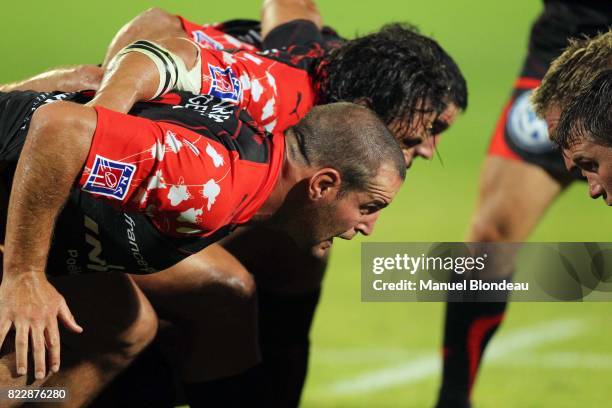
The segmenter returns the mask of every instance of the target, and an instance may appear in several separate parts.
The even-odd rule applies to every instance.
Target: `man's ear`
[[[322,168],[314,173],[309,179],[308,188],[308,196],[311,201],[317,201],[323,199],[335,198],[340,190],[342,182],[340,173],[336,169],[330,168]]]

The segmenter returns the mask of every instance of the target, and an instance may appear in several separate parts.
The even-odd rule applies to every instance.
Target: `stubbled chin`
[[[332,245],[332,240],[327,240],[317,244],[311,248],[311,252],[314,257],[319,258],[325,258],[328,254],[331,249]]]

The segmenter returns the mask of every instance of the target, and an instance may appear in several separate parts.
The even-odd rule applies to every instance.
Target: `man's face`
[[[579,168],[583,176],[587,179],[589,190],[589,195],[594,199],[602,197],[608,206],[612,206],[612,147],[596,143],[587,138],[581,138],[568,149],[564,149],[563,154],[566,166],[570,171],[575,167]]]
[[[570,171],[576,168],[580,169],[583,176],[587,178],[589,189],[589,195],[594,199],[602,197],[608,205],[612,205],[612,148],[594,142],[586,138],[581,138],[568,149],[563,149],[563,156],[566,168]],[[544,117],[547,123],[549,134],[554,134],[559,122],[561,110],[557,105],[553,105],[544,113]]]
[[[394,120],[389,124],[389,128],[399,142],[403,152],[406,163],[406,167],[409,168],[416,157],[420,157],[429,160],[433,158],[440,134],[450,127],[454,122],[459,114],[460,110],[456,105],[451,103],[438,117],[435,112],[428,112],[415,119],[410,123],[400,120]]]
[[[335,194],[327,199],[312,205],[303,218],[307,225],[302,230],[301,238],[309,241],[301,243],[310,249],[315,256],[324,256],[332,244],[333,238],[337,237],[350,240],[360,232],[365,235],[371,235],[381,210],[390,203],[401,186],[402,181],[395,169],[383,165],[376,176],[364,191],[349,191],[339,196]]]

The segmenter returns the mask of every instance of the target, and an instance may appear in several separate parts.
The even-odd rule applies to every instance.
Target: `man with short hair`
[[[590,196],[594,199],[601,197],[608,206],[612,206],[612,70],[608,69],[600,74],[563,112],[558,126],[552,140],[563,149],[566,166],[570,169],[577,167],[588,182]]]
[[[259,121],[267,127],[280,130],[303,115],[313,104],[345,100],[367,104],[379,115],[393,132],[403,150],[407,167],[419,156],[431,159],[439,136],[455,119],[458,112],[467,105],[467,91],[461,73],[450,57],[432,40],[419,34],[412,27],[396,24],[386,26],[378,32],[349,41],[321,55],[321,35],[314,25],[299,21],[301,38],[307,39],[303,45],[271,53],[253,54],[243,50],[235,53],[199,48],[181,38],[156,41],[140,41],[126,47],[110,65],[97,98],[120,112],[126,110],[132,101],[148,99],[173,86],[170,82],[195,84],[191,92],[219,92],[212,71],[226,73],[226,83],[231,84],[231,78],[240,79],[231,90],[243,85],[244,92],[227,93],[228,101],[241,104]],[[297,406],[305,376],[308,356],[308,333],[319,295],[329,245],[319,249],[317,258],[304,253],[281,234],[257,228],[229,238],[224,244],[254,275],[257,282],[261,325],[262,341],[264,371],[257,374],[270,385],[261,388],[278,390],[267,396],[284,402],[278,405]],[[172,309],[174,317],[183,313],[168,305],[186,303],[185,297],[181,302],[162,285],[163,275],[135,278],[157,309]],[[199,369],[189,370],[191,395],[210,395],[226,386],[218,382],[203,381],[210,368],[195,361],[217,361],[214,356],[210,357],[202,356],[188,360]],[[136,84],[136,91],[125,92],[125,83],[114,78],[118,74]],[[210,341],[211,337],[203,324],[208,322],[201,317],[189,327],[202,327],[201,333]],[[192,73],[202,71],[202,81],[185,81]],[[203,299],[193,297],[191,310],[199,307]],[[214,268],[207,262],[207,268],[226,275],[223,266]],[[176,268],[163,274],[185,276]],[[225,341],[218,350],[234,350]],[[221,383],[226,384],[231,380],[227,374]],[[278,60],[289,60],[292,64],[279,64]],[[193,286],[192,280],[176,279]],[[222,338],[223,330],[218,330],[218,337]],[[176,74],[170,68],[179,66]],[[246,343],[250,337],[241,335]],[[389,75],[397,80],[388,82]],[[273,324],[283,320],[283,325]]]
[[[198,93],[219,93],[223,83],[224,97],[242,104],[252,116],[270,129],[283,129],[298,120],[314,104],[345,100],[369,105],[384,119],[402,146],[408,167],[416,157],[432,159],[439,135],[453,123],[458,113],[467,106],[467,92],[464,79],[455,63],[436,42],[420,34],[412,27],[396,24],[384,27],[381,31],[343,43],[328,32],[319,30],[320,22],[306,14],[271,13],[283,17],[270,23],[264,17],[261,32],[267,35],[257,43],[239,25],[199,26],[152,8],[124,28],[110,47],[106,62],[121,49],[117,45],[142,37],[156,40],[169,33],[189,38],[199,43],[202,80]],[[223,244],[246,264],[257,280],[260,309],[260,329],[267,376],[275,387],[275,396],[291,405],[297,405],[306,370],[308,354],[308,334],[319,296],[322,277],[327,262],[325,257],[313,257],[300,250],[284,235],[260,227],[229,238]],[[189,299],[181,295],[179,303],[162,284],[173,272],[187,286],[198,286],[197,282],[187,279],[190,270],[177,267],[165,274],[135,278],[163,316],[177,316],[181,312],[171,305],[185,305]],[[226,357],[216,364],[225,349],[234,358],[251,364],[255,356],[241,356],[254,348],[220,340],[215,355],[196,356],[186,359],[194,368],[188,371],[190,380],[211,378],[216,366],[226,378],[232,373]],[[172,49],[186,61],[185,70],[193,71],[194,47],[186,41],[174,39],[141,43],[138,47],[150,49],[160,45],[168,50],[177,45],[183,50]],[[203,314],[189,321],[189,328],[199,328],[194,335],[193,348],[212,341],[210,320],[203,319]],[[236,47],[236,38],[229,39],[229,32],[257,47],[275,48],[290,47],[279,51],[254,54],[250,47],[239,45],[240,52],[226,53],[214,44]],[[202,253],[199,259],[202,265],[215,274],[231,276],[216,252],[214,258]],[[242,289],[238,304],[254,295],[247,271],[242,274]],[[211,310],[201,299],[194,295],[191,299],[191,309]],[[141,82],[147,69],[138,65],[131,82]],[[154,96],[165,80],[153,83],[151,93],[139,96],[144,99]],[[240,338],[249,344],[250,333],[242,333],[231,338]],[[267,1],[267,11],[275,3],[300,3],[288,1]],[[217,245],[203,252],[225,251]],[[173,78],[173,72],[163,72],[164,78]],[[127,107],[114,104],[113,108],[124,111]],[[228,327],[219,327],[214,333],[223,333]],[[231,322],[226,318],[216,318],[215,322]],[[112,97],[116,102],[130,99]],[[252,326],[232,324],[231,328]],[[134,53],[121,56],[134,59]],[[165,61],[158,61],[157,66],[165,66]],[[164,55],[165,51],[157,49],[157,54]],[[202,387],[194,394],[203,394]],[[229,262],[233,270],[236,263]],[[224,388],[216,384],[213,389]],[[205,366],[198,361],[208,361]]]
[[[543,9],[531,28],[527,54],[509,99],[504,107],[494,130],[481,174],[479,196],[466,240],[477,242],[518,242],[526,240],[553,202],[577,177],[566,170],[561,156],[549,139],[546,124],[536,116],[530,102],[530,95],[540,84],[552,62],[567,45],[569,39],[609,30],[612,25],[612,9],[609,3],[596,0],[543,0]],[[444,338],[444,369],[437,408],[465,408],[471,406],[470,398],[486,348],[504,319],[507,302],[456,302],[447,304]],[[507,259],[489,260],[499,265],[497,272],[502,276],[511,276],[514,263]]]
[[[610,166],[610,144],[611,140],[610,123],[610,96],[612,61],[612,29],[592,38],[584,38],[574,39],[559,57],[552,63],[541,84],[535,91],[532,97],[535,112],[547,122],[551,140],[562,149],[566,167],[570,170],[578,169],[587,180],[590,194],[592,198],[602,197],[609,206],[612,201],[610,196],[611,188],[609,172]]]
[[[578,170],[587,179],[590,194],[592,198],[602,197],[610,206],[609,151],[609,120],[609,73],[612,68],[612,29],[592,38],[573,39],[564,51],[552,64],[541,84],[534,93],[532,99],[536,113],[546,121],[552,141],[562,148],[566,167],[570,170]]]
[[[99,105],[92,107],[63,100],[87,101],[87,94],[57,95],[18,92],[0,95],[3,132],[1,143],[3,164],[13,164],[19,156],[14,174],[3,174],[12,180],[4,254],[3,280],[0,286],[0,345],[12,326],[16,328],[15,351],[1,358],[2,384],[25,385],[25,379],[16,375],[9,365],[14,363],[20,376],[27,372],[28,343],[31,339],[35,374],[38,385],[49,379],[55,384],[79,384],[80,398],[70,400],[75,406],[83,403],[124,366],[108,368],[84,351],[75,369],[46,378],[48,355],[50,371],[59,372],[58,316],[74,331],[80,330],[62,296],[48,282],[44,273],[86,271],[118,271],[148,273],[166,268],[227,234],[234,226],[256,221],[288,234],[303,248],[318,247],[336,236],[349,239],[359,232],[370,234],[381,209],[388,205],[403,182],[405,171],[403,156],[394,139],[376,116],[365,108],[350,104],[334,104],[314,109],[300,124],[283,134],[268,135],[244,112],[214,98],[194,102],[194,95],[172,94],[153,103],[137,104],[132,111],[133,116],[113,112]],[[106,372],[104,377],[82,384],[75,376],[93,367]],[[52,339],[47,356],[45,339]]]

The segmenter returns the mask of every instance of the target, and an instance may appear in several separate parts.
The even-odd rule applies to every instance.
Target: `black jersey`
[[[559,56],[568,43],[569,38],[582,37],[586,36],[590,37],[606,31],[612,28],[612,2],[605,0],[544,0],[544,10],[533,25],[529,42],[529,55],[532,61],[525,69],[529,72],[523,72],[523,76],[542,77],[545,73],[552,60]]]

